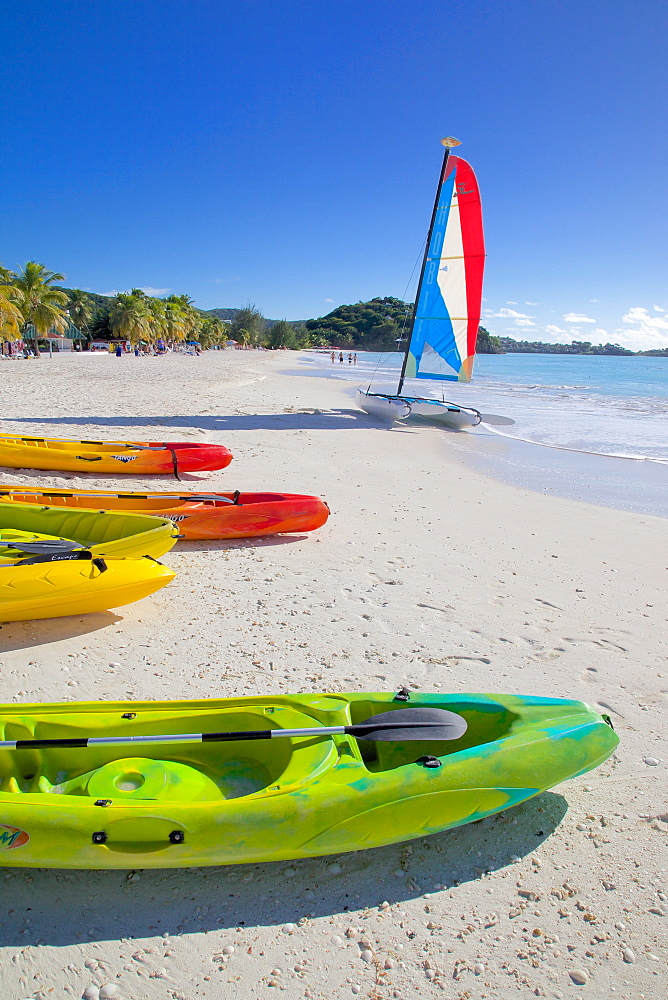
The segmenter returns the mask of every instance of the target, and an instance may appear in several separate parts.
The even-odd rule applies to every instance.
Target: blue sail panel
[[[441,380],[458,380],[462,360],[455,337],[455,331],[438,281],[441,268],[448,268],[449,264],[441,260],[454,192],[455,172],[441,186],[430,243],[427,254],[419,301],[417,305],[409,350],[409,355],[405,373],[407,377]]]
[[[405,376],[421,379],[470,381],[480,313],[484,248],[479,195],[474,175],[467,162],[451,155],[440,190],[429,245],[427,250],[408,351]]]

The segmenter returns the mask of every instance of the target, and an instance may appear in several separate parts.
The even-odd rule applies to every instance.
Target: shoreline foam
[[[668,459],[651,455],[633,454],[614,454],[523,437],[512,430],[503,430],[491,425],[480,425],[472,431],[456,432],[442,427],[444,446],[463,464],[512,486],[628,511],[668,517]],[[502,400],[492,392],[489,406],[484,401],[485,387],[476,386],[477,397],[468,401],[485,412],[495,410],[505,416],[513,412],[511,399]],[[355,380],[337,376],[337,371],[330,372],[325,365],[320,372],[305,365],[291,374],[328,378],[349,387]],[[445,392],[456,401],[462,402],[472,386],[455,385],[445,386]],[[353,392],[348,389],[352,405]]]

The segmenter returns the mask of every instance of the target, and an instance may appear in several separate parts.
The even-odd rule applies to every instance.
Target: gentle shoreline
[[[522,439],[510,428],[482,425],[471,432],[459,432],[443,429],[444,450],[466,467],[477,470],[511,486],[617,509],[668,518],[668,461],[611,455]],[[320,369],[314,365],[312,352],[302,352],[299,366],[290,370],[290,374],[331,379],[349,387],[349,398],[353,399],[352,381],[337,377],[338,365],[330,371],[326,364]],[[454,384],[446,390],[453,397],[466,399],[467,387]],[[496,398],[495,404],[504,416],[503,402]],[[474,404],[486,410],[478,397]],[[478,387],[479,396],[484,398],[484,391]],[[506,408],[510,408],[511,400],[506,400]]]
[[[199,357],[62,359],[3,366],[0,387],[4,431],[71,437],[207,439],[230,446],[236,460],[223,472],[184,477],[185,488],[270,489],[320,494],[333,510],[328,524],[312,535],[229,542],[180,544],[163,560],[178,571],[174,583],[153,597],[114,613],[0,627],[1,699],[14,702],[234,696],[258,692],[395,689],[402,685],[446,691],[504,691],[580,698],[612,714],[621,748],[604,766],[495,819],[404,845],[303,862],[141,873],[5,870],[0,923],[0,983],[7,998],[77,996],[90,984],[116,983],[119,1000],[196,1000],[221,995],[237,1000],[265,995],[270,981],[289,999],[338,1000],[352,996],[505,998],[509,995],[558,997],[664,996],[668,978],[663,912],[666,906],[668,652],[665,641],[666,520],[532,492],[464,467],[434,426],[383,428],[353,406],[348,382],[281,374],[293,359],[284,353],[225,352]],[[170,477],[98,479],[3,469],[2,482],[109,488],[172,489]]]

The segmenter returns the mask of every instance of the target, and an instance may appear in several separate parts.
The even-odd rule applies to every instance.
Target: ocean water
[[[407,380],[404,393],[445,399],[514,421],[510,424],[483,424],[473,430],[449,435],[448,446],[479,467],[517,485],[609,505],[665,516],[668,511],[668,358],[528,354],[478,355],[470,384]],[[310,371],[364,386],[371,384],[374,390],[395,392],[402,355],[359,352],[357,366],[338,362],[332,365],[328,355],[311,352],[302,355]]]
[[[459,404],[468,404],[485,413],[493,413],[515,420],[512,426],[495,427],[496,433],[532,443],[570,450],[640,460],[668,463],[668,358],[506,354],[477,356],[472,383],[437,383],[421,380],[407,380],[404,393],[445,398]],[[331,365],[330,358],[313,352],[308,362],[326,370],[333,377],[395,391],[402,358],[397,354],[386,355],[358,352],[357,367],[347,363]]]

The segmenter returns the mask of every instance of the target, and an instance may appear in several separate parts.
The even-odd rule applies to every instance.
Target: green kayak
[[[99,869],[198,866],[293,859],[377,847],[447,830],[504,810],[601,764],[619,743],[608,719],[580,701],[487,694],[399,693],[310,694],[173,702],[0,705],[0,861],[1,865]],[[431,740],[428,720],[434,717],[446,720]]]
[[[114,558],[140,558],[147,555],[157,559],[173,547],[178,537],[178,530],[170,519],[135,513],[124,513],[87,509],[72,509],[33,504],[7,503],[0,500],[0,566],[5,562],[11,543],[58,539],[69,540],[93,551],[95,556]],[[14,545],[14,557],[21,546]]]

